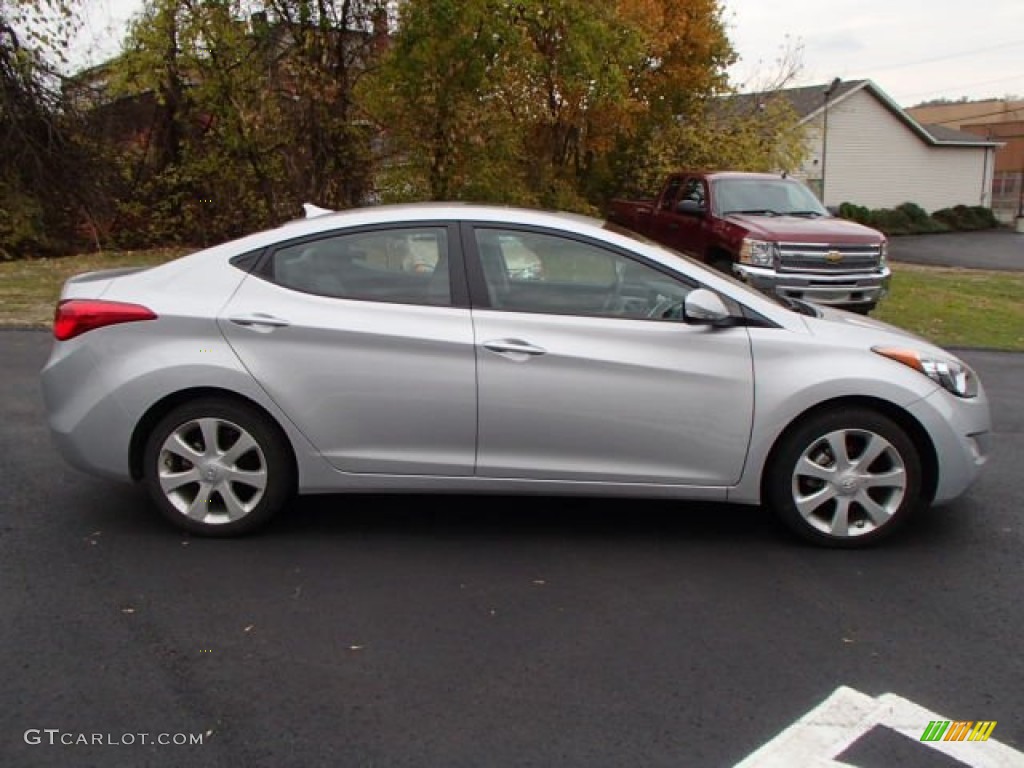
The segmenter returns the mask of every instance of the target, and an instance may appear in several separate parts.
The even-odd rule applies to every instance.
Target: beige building
[[[996,151],[992,206],[998,217],[1008,222],[1019,217],[1024,217],[1024,100],[988,100],[916,107],[907,109],[907,113],[919,121],[925,121],[968,132],[1004,144]]]
[[[962,130],[967,126],[973,126],[1024,121],[1024,100],[989,99],[985,100],[926,105],[908,108],[905,111],[918,122],[942,125],[950,128]]]
[[[905,202],[914,202],[930,212],[958,204],[991,206],[996,151],[1002,142],[941,125],[923,124],[911,116],[869,79],[836,83],[825,101],[826,85],[786,90],[781,93],[793,104],[805,127],[808,153],[804,165],[792,173],[820,192],[824,187],[824,202],[831,207],[847,202],[874,208],[893,207]]]

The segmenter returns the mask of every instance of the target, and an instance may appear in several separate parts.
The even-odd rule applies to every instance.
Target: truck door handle
[[[648,207],[640,207],[635,210],[639,214],[648,214],[652,213],[652,209]]]
[[[274,328],[286,327],[290,325],[289,321],[264,313],[257,312],[248,314],[229,317],[229,321],[237,325],[253,328],[255,330],[268,330]]]
[[[525,356],[537,356],[545,354],[547,350],[519,339],[501,339],[484,342],[482,346],[490,351],[515,359],[516,357],[523,356],[521,359],[525,359]]]

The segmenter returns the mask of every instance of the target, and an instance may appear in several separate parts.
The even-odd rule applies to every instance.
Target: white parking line
[[[824,701],[759,749],[737,764],[734,768],[790,768],[797,765],[812,768],[854,768],[835,759],[875,726],[884,726],[972,768],[1024,768],[1024,754],[992,739],[983,742],[957,741],[921,742],[920,738],[929,722],[936,720],[953,720],[930,711],[908,700],[890,693],[875,698],[842,685]]]

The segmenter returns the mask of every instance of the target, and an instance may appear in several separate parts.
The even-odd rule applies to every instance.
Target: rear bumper
[[[56,344],[46,365],[41,373],[42,391],[47,410],[52,440],[60,455],[71,465],[88,473],[116,480],[130,481],[128,448],[134,423],[115,394],[116,382],[104,374],[104,369],[91,349],[77,340]]]
[[[752,287],[768,295],[805,300],[821,304],[843,307],[872,307],[888,293],[891,271],[886,267],[879,272],[841,275],[825,274],[803,274],[779,273],[772,269],[736,263],[733,268],[737,276]]]

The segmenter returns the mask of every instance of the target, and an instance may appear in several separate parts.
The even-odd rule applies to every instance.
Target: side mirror
[[[717,294],[710,290],[701,288],[693,290],[686,296],[684,304],[684,315],[687,322],[692,324],[711,325],[727,325],[731,319],[731,315],[723,300]]]
[[[706,212],[706,208],[703,204],[693,200],[686,199],[678,202],[675,209],[677,213],[700,217],[704,216]]]

